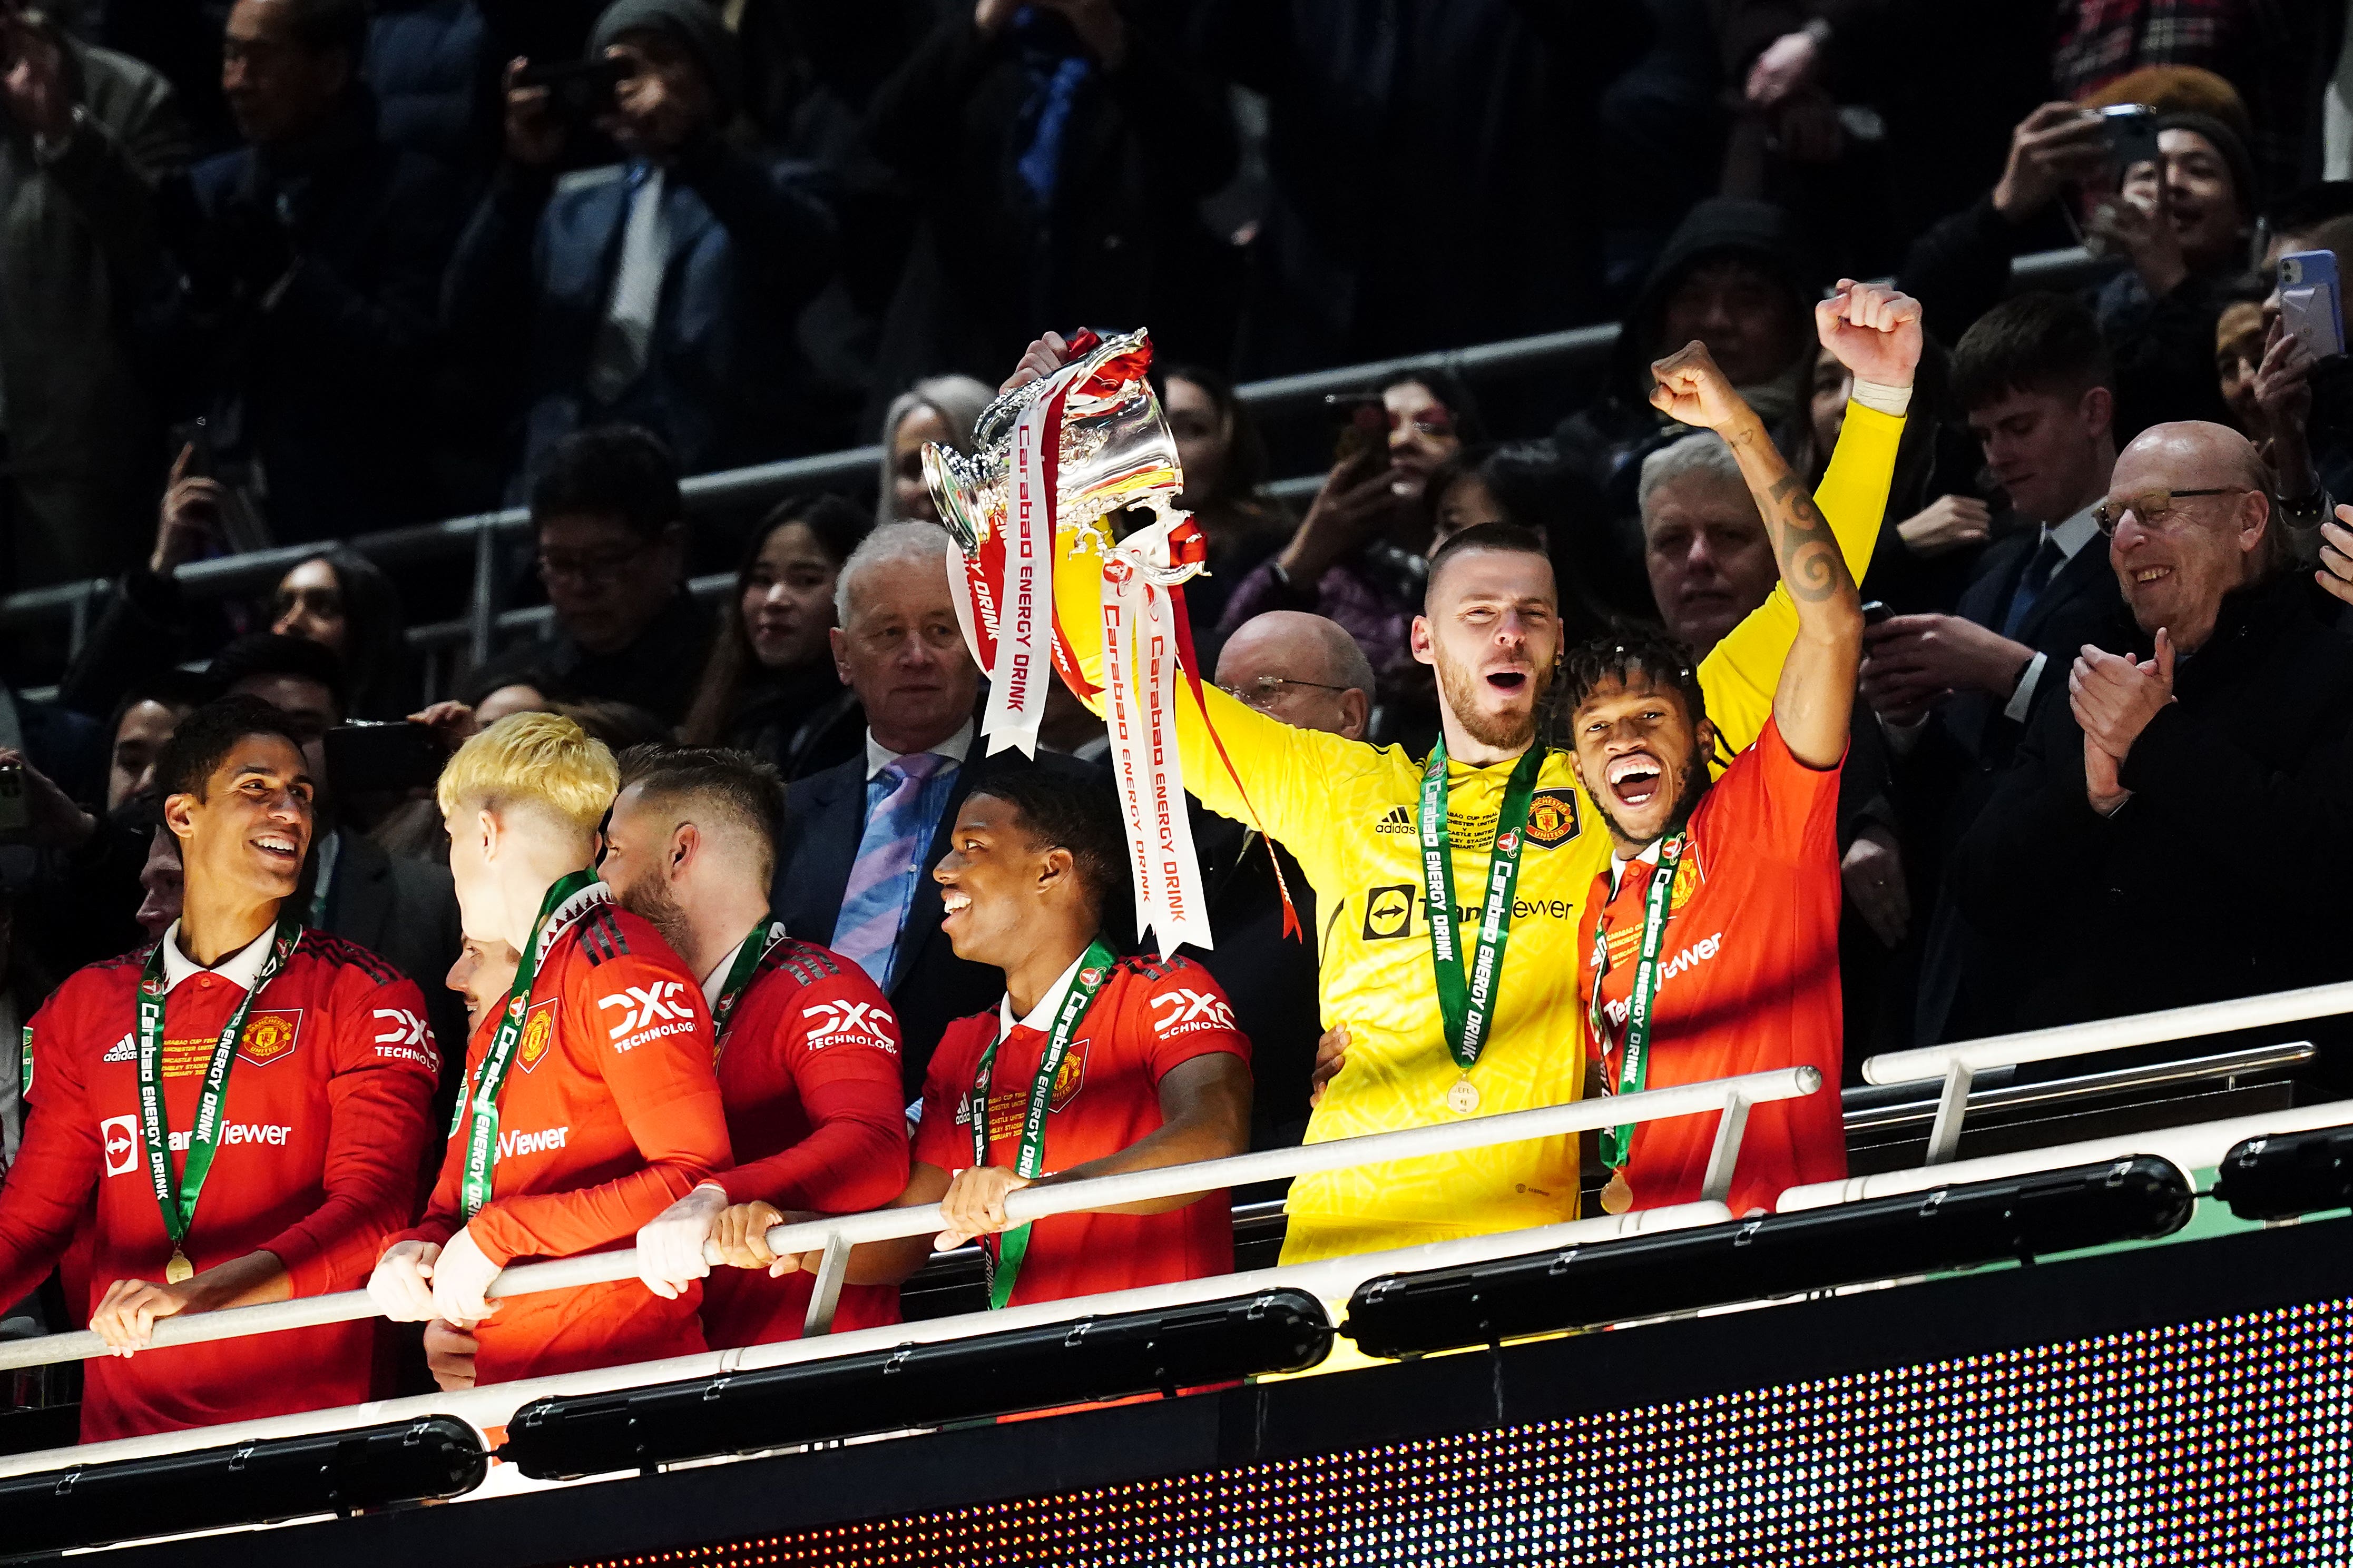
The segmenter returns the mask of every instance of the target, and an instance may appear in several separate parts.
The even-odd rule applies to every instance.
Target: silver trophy
[[[1093,531],[1100,519],[1132,507],[1145,507],[1165,521],[1184,482],[1176,444],[1145,374],[1152,359],[1148,331],[1098,341],[1076,363],[1083,367],[1065,401],[1058,473],[1057,531]],[[1000,395],[987,406],[975,426],[973,455],[968,458],[932,442],[922,452],[924,479],[940,517],[967,559],[976,559],[982,543],[1004,526],[1010,493],[1012,433],[1021,414],[1045,392],[1049,380],[1041,379]],[[1103,535],[1096,542],[1106,551],[1112,540]]]

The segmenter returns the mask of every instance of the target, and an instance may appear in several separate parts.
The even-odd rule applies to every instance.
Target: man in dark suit
[[[1899,775],[1918,873],[1925,886],[1937,887],[1951,847],[1966,833],[2040,709],[2064,692],[2066,673],[2080,647],[2100,636],[2122,614],[2122,597],[2092,516],[2115,467],[2113,373],[2092,312],[2071,297],[2034,292],[2015,297],[1980,317],[1954,349],[1953,386],[1993,474],[2024,523],[1983,553],[1953,614],[1896,616],[1869,630],[1861,686],[1904,761]],[[1954,993],[1977,942],[1948,896],[1940,895],[1926,936],[1914,1029],[1923,1042],[1983,1032]]]
[[[920,1094],[929,1057],[950,1021],[995,1006],[1004,989],[1000,971],[956,958],[941,931],[941,890],[929,873],[947,850],[947,835],[964,798],[980,780],[1009,769],[1037,766],[1092,773],[1091,765],[1046,752],[1033,762],[1012,750],[984,757],[975,719],[980,679],[958,627],[942,563],[948,537],[933,523],[884,524],[861,542],[839,574],[836,593],[839,625],[830,636],[840,677],[860,699],[867,726],[863,754],[792,784],[771,905],[797,938],[823,943],[867,970],[890,999],[901,1024],[904,1082],[911,1100]]]
[[[324,763],[323,732],[343,721],[343,677],[337,656],[325,646],[293,637],[263,633],[232,641],[215,659],[209,673],[224,692],[255,695],[286,713],[305,739],[304,751],[317,790],[318,827],[299,896],[307,923],[373,951],[420,985],[443,1068],[437,1111],[445,1115],[454,1105],[469,1034],[464,1002],[447,982],[463,939],[450,876],[446,867],[393,857],[366,835],[335,820],[335,784]]]
[[[2341,825],[2353,812],[2353,646],[2317,612],[2333,608],[2302,571],[2274,566],[2270,473],[2243,435],[2216,424],[2188,422],[2151,426],[2122,453],[2101,512],[2106,548],[2130,614],[2072,660],[2068,690],[2047,701],[1955,856],[1950,886],[1984,940],[1964,994],[1983,993],[2003,1027],[2031,1028],[2343,981],[2353,970],[2342,936],[2342,889],[2353,870]],[[2329,1092],[2341,1094],[2342,1061],[2331,1063]]]

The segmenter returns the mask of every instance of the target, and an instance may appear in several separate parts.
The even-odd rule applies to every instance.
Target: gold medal
[[[1613,1215],[1624,1214],[1632,1207],[1633,1195],[1622,1167],[1613,1169],[1609,1179],[1599,1194],[1599,1202],[1605,1212]]]
[[[164,1271],[164,1279],[167,1283],[174,1285],[185,1283],[192,1279],[195,1271],[189,1260],[181,1249],[175,1246]]]
[[[1446,1104],[1456,1113],[1467,1116],[1476,1112],[1482,1098],[1477,1088],[1466,1074],[1451,1087],[1446,1096]]]

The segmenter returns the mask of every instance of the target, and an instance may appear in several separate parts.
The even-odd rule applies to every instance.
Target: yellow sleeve
[[[1328,806],[1335,779],[1361,773],[1381,753],[1365,743],[1284,724],[1209,686],[1204,671],[1203,705],[1195,700],[1189,684],[1180,682],[1177,702],[1179,752],[1186,787],[1206,808],[1268,833],[1290,849],[1314,881],[1337,839],[1337,826]],[[1098,541],[1057,532],[1056,615],[1062,633],[1086,679],[1098,692],[1083,700],[1097,714],[1103,712],[1103,637],[1100,613],[1103,561]],[[1223,760],[1208,731],[1211,724],[1224,751]]]
[[[1799,631],[1798,614],[1784,584],[1777,584],[1767,600],[1719,641],[1702,664],[1698,674],[1707,710],[1728,752],[1736,754],[1757,739],[1770,715],[1781,669]],[[1850,402],[1831,462],[1816,494],[1817,504],[1834,533],[1852,576],[1859,584],[1868,570],[1887,503],[1904,419]]]

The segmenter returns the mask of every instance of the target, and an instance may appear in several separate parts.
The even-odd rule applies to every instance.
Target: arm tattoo
[[[1784,581],[1794,598],[1801,602],[1821,602],[1835,596],[1847,584],[1847,574],[1835,536],[1804,483],[1792,473],[1775,482],[1767,496],[1766,518]]]

